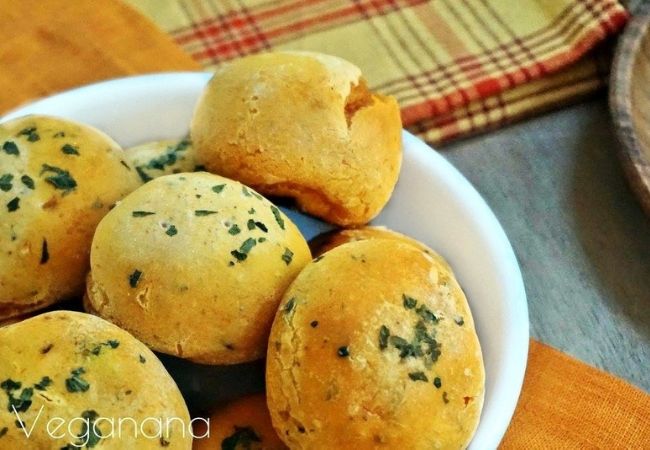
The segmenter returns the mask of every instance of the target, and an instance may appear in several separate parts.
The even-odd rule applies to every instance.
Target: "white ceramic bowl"
[[[510,243],[493,213],[472,185],[443,157],[411,134],[403,132],[404,160],[400,179],[390,203],[373,223],[383,225],[417,238],[432,247],[449,261],[466,293],[474,316],[484,356],[486,372],[486,391],[484,407],[479,427],[470,448],[482,450],[496,448],[509,424],[519,396],[527,359],[529,328],[526,298],[521,274]],[[106,132],[125,147],[152,140],[180,137],[187,133],[195,102],[211,75],[206,73],[171,73],[124,78],[91,85],[53,96],[20,108],[3,117],[1,121],[32,113],[60,116],[90,124]],[[325,224],[294,212],[289,213],[308,238],[328,228]]]

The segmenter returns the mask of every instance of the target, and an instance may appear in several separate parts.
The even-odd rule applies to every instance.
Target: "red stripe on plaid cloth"
[[[565,35],[570,40],[582,32],[587,25],[579,21],[585,14],[594,17],[608,13],[617,6],[614,2],[607,3],[596,0],[586,0],[579,3],[584,6],[584,10],[564,10],[557,20],[529,35],[517,39],[519,50],[512,55],[517,56],[527,51],[546,52],[557,50],[558,45],[549,45],[548,42]],[[515,40],[501,44],[490,51],[491,55],[483,53],[478,55],[462,55],[447,64],[451,69],[451,73],[455,76],[461,76],[468,81],[476,80],[486,72],[482,70],[476,70],[491,62],[490,59],[496,57],[498,61],[507,56],[507,48],[511,47]],[[453,85],[452,81],[442,73],[441,67],[436,67],[432,70],[420,72],[417,76],[430,78],[436,83],[431,90],[437,92],[443,91]],[[373,87],[387,94],[397,95],[410,88],[410,79],[402,78],[389,81]],[[530,62],[540,69],[533,79],[547,74],[546,68],[542,61],[536,59]],[[401,97],[402,102],[412,97]],[[515,63],[516,68],[521,65]],[[612,32],[618,31],[612,28]]]
[[[258,45],[261,40],[270,40],[295,33],[315,25],[336,25],[341,19],[356,20],[379,15],[383,15],[403,7],[408,7],[428,1],[426,0],[370,0],[345,7],[336,9],[321,15],[263,31],[260,35],[244,28],[246,24],[250,24],[252,19],[256,24],[264,19],[317,3],[323,0],[317,0],[308,4],[300,1],[282,6],[275,9],[259,12],[252,11],[245,15],[243,11],[231,11],[228,15],[195,24],[190,30],[177,30],[172,33],[179,44],[184,45],[198,38],[218,38],[231,27],[241,29],[239,44],[247,48],[244,52],[251,53],[260,50]],[[234,49],[236,43],[225,41],[200,51],[191,53],[194,58],[199,60],[209,58],[229,59],[240,55]]]
[[[552,58],[543,62],[547,73],[551,73],[576,61],[605,36],[602,28],[593,30],[577,43],[570,52]],[[445,114],[450,111],[448,103],[453,94],[448,94],[439,99],[424,101],[418,104],[402,108],[402,120],[405,126],[411,125],[417,122],[435,115]],[[503,75],[486,79],[475,83],[473,87],[479,95],[474,94],[471,89],[467,89],[469,100],[465,104],[477,99],[491,96],[503,91],[504,77],[519,72],[524,68],[518,68]],[[629,16],[626,12],[620,12],[612,15],[605,21],[600,22],[600,26],[613,32],[621,28],[626,22]]]

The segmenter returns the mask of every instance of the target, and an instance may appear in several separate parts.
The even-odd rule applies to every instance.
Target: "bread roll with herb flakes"
[[[393,239],[371,239],[344,244],[331,250],[307,265],[285,294],[273,324],[267,356],[267,395],[272,421],[280,438],[292,449],[315,449],[352,448],[359,450],[380,448],[431,449],[465,449],[477,426],[483,402],[484,372],[481,350],[466,298],[451,272],[434,258],[411,243]]]
[[[43,116],[27,116],[0,124],[0,319],[13,317],[37,310],[61,300],[82,295],[85,277],[88,270],[90,245],[97,224],[115,203],[141,184],[136,173],[125,160],[125,154],[116,142],[97,129],[68,120]]]
[[[185,138],[178,140],[166,140],[149,142],[132,147],[126,150],[126,156],[129,163],[136,171],[143,182],[147,182],[154,178],[165,175],[177,173],[192,172],[197,169],[194,156],[193,148],[189,138]]]
[[[92,244],[91,271],[88,279],[86,303],[92,311],[126,329],[155,350],[204,364],[235,364],[262,358],[265,353],[269,329],[282,294],[300,271],[311,259],[309,248],[296,226],[275,206],[256,192],[237,182],[204,172],[170,175],[154,179],[125,198],[99,224]]]
[[[193,116],[191,131],[198,163],[204,165],[208,171],[236,179],[253,187],[263,194],[292,197],[302,210],[332,223],[345,226],[365,224],[378,214],[387,202],[397,181],[402,158],[401,141],[401,122],[398,104],[394,98],[380,95],[369,90],[359,68],[338,57],[312,52],[285,51],[249,56],[233,61],[218,70],[204,91]]]
[[[193,449],[198,450],[230,449],[281,450],[287,450],[287,448],[278,437],[272,425],[266,402],[266,396],[262,394],[257,394],[238,399],[225,405],[210,416],[210,423],[209,434],[203,421],[196,423],[202,426],[195,428],[194,436],[198,437],[194,440]]]
[[[139,449],[155,449],[190,450],[192,443],[189,412],[178,388],[159,360],[147,347],[125,331],[99,318],[87,314],[67,311],[57,311],[40,315],[0,329],[0,449],[53,449],[100,448],[104,450]]]

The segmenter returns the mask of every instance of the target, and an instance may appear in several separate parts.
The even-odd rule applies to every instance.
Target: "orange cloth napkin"
[[[198,64],[178,50],[167,35],[161,32],[147,20],[117,1],[67,0],[0,0],[0,93],[0,113],[27,100],[71,87],[107,78],[147,72],[198,69]],[[502,444],[503,449],[574,449],[579,448],[634,449],[648,448],[650,441],[650,395],[619,379],[584,364],[534,340],[530,347],[528,367],[520,400],[511,425]]]
[[[203,66],[212,67],[240,56],[270,49],[292,49],[315,50],[342,56],[362,68],[371,88],[396,96],[401,106],[404,125],[430,142],[437,143],[457,137],[484,131],[587,95],[605,84],[609,64],[596,54],[581,58],[598,43],[619,30],[627,20],[627,13],[617,0],[248,0],[244,2],[185,0],[125,0],[150,17]]]

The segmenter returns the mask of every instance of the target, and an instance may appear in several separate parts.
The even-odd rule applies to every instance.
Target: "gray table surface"
[[[522,270],[527,293],[532,337],[568,353],[590,364],[617,375],[650,392],[650,218],[645,216],[627,184],[617,156],[618,147],[607,107],[606,96],[603,92],[598,98],[473,138],[441,146],[440,150],[474,185],[497,215],[513,246]]]

